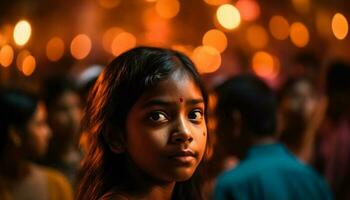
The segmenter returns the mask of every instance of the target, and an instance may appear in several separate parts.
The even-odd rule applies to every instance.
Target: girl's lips
[[[185,150],[175,151],[171,153],[169,157],[170,159],[175,161],[181,164],[189,164],[193,162],[194,159],[195,161],[196,155],[191,149],[187,149]]]

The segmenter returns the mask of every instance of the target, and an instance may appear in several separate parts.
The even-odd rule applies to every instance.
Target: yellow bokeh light
[[[268,35],[264,27],[257,25],[253,25],[247,29],[247,33],[246,35],[248,43],[254,48],[259,49],[266,47],[266,44],[267,46],[269,40]]]
[[[309,12],[310,8],[310,0],[292,0],[293,5],[297,12],[304,14]]]
[[[342,40],[347,36],[348,32],[348,24],[347,20],[344,15],[343,15],[340,13],[336,13],[333,18],[332,21],[332,27],[333,33],[337,39]]]
[[[179,13],[180,9],[180,2],[177,0],[158,0],[156,3],[155,7],[156,11],[160,17],[167,19],[173,18],[174,17]]]
[[[36,63],[35,59],[32,55],[28,55],[23,61],[22,67],[22,71],[24,75],[29,76],[33,73],[36,67]]]
[[[112,45],[112,54],[116,56],[117,56],[126,51],[136,46],[136,37],[130,33],[126,32],[121,32],[123,33],[118,34],[116,38],[113,40]]]
[[[261,77],[270,79],[275,77],[279,72],[279,63],[278,58],[275,57],[268,53],[264,51],[260,51],[255,53],[252,59],[252,66],[254,73]]]
[[[9,45],[5,45],[1,48],[0,53],[0,63],[3,67],[7,67],[10,66],[12,62],[14,57],[14,53],[13,48]]]
[[[219,7],[216,13],[216,15],[217,19],[221,26],[222,26],[227,29],[231,30],[236,28],[239,26],[241,19],[240,14],[237,8],[232,5],[228,4],[224,4]]]
[[[17,45],[22,46],[26,44],[30,38],[31,34],[31,28],[30,23],[24,20],[20,20],[16,25],[13,32],[13,36],[14,40]]]
[[[205,33],[204,37],[203,35],[202,44],[205,46],[211,46],[215,48],[221,53],[227,48],[227,38],[225,34],[219,30],[217,29],[212,29]]]
[[[309,40],[309,32],[306,26],[303,24],[299,22],[296,22],[292,24],[290,28],[290,36],[291,40],[295,46],[300,47],[304,47],[308,44]]]
[[[242,19],[246,21],[252,21],[256,20],[259,17],[260,13],[260,7],[256,0],[239,0],[236,4],[236,6],[238,9],[240,13]]]
[[[104,8],[109,9],[113,8],[119,5],[121,1],[122,0],[98,0],[99,5]]]
[[[284,40],[288,38],[290,30],[289,29],[290,27],[288,22],[284,17],[276,15],[271,18],[269,22],[269,28],[272,35],[274,37],[279,40]]]
[[[87,35],[83,34],[79,34],[72,40],[70,48],[72,56],[77,59],[83,59],[90,53],[92,44],[90,39]]]
[[[47,44],[46,49],[46,54],[49,60],[52,61],[57,61],[63,56],[64,50],[64,43],[62,39],[58,37],[52,37]]]
[[[229,0],[204,0],[207,4],[216,6],[228,3],[229,2],[231,1]]]
[[[102,43],[103,47],[106,52],[111,53],[112,51],[112,43],[115,38],[119,34],[123,32],[124,32],[124,30],[118,27],[111,27],[103,34]]]
[[[23,50],[19,52],[16,59],[16,64],[19,71],[22,71],[23,67],[23,62],[26,57],[30,55],[31,55],[29,51],[27,50]]]
[[[219,69],[219,68],[221,64],[221,56],[218,50],[210,46],[198,46],[193,52],[192,57],[191,57],[197,68],[200,74],[201,73],[210,73],[214,72]]]

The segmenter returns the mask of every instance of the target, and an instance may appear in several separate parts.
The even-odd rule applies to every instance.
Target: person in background
[[[4,89],[0,91],[0,185],[0,200],[7,200],[73,200],[72,190],[66,178],[60,173],[54,170],[34,163],[33,160],[37,160],[45,154],[47,150],[48,141],[51,133],[46,121],[46,110],[43,102],[36,97],[23,91],[17,90]]]
[[[231,153],[241,159],[237,166],[230,170],[225,172],[218,177],[214,192],[214,199],[218,200],[222,200],[235,199],[233,200],[260,199],[278,200],[291,199],[308,200],[333,199],[328,187],[324,180],[314,171],[309,167],[300,162],[284,145],[277,141],[276,134],[277,119],[276,121],[277,101],[274,93],[265,82],[255,76],[242,74],[234,77],[228,80],[218,87],[216,91],[218,100],[216,109],[217,123],[216,133],[230,135],[231,139],[230,149]]]
[[[50,142],[48,152],[43,162],[44,164],[59,170],[64,174],[73,185],[76,178],[82,155],[79,149],[78,140],[81,128],[82,109],[81,104],[81,100],[78,92],[74,86],[73,82],[63,76],[57,76],[51,77],[45,82],[45,87],[43,93],[48,112],[48,122],[52,130],[52,139]]]
[[[326,95],[328,99],[328,106],[326,110],[326,114],[323,121],[318,134],[315,151],[314,165],[326,178],[330,185],[334,193],[335,199],[343,200],[344,199],[350,199],[350,77],[350,64],[340,60],[336,60],[329,64],[326,75]]]

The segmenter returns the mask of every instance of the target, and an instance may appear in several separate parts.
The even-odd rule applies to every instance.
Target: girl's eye
[[[150,120],[154,122],[159,122],[157,123],[161,122],[164,122],[168,120],[165,114],[161,112],[155,112],[151,114],[149,118]]]
[[[202,111],[201,111],[197,109],[198,110],[195,110],[191,111],[188,115],[189,119],[194,122],[201,122],[202,118],[203,120],[203,115]]]

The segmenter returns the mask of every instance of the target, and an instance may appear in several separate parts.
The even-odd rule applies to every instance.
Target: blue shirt
[[[257,145],[251,148],[248,153],[246,158],[241,162],[235,168],[220,175],[217,182],[214,193],[214,200],[268,200],[310,200],[333,199],[329,188],[325,182],[316,172],[306,165],[301,162],[294,156],[280,143],[265,145]]]

